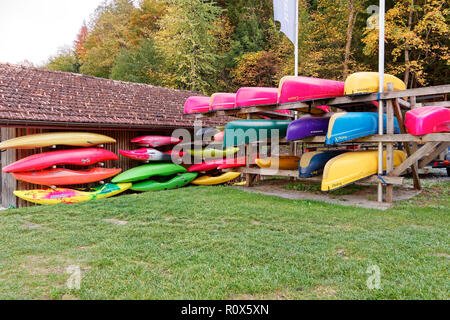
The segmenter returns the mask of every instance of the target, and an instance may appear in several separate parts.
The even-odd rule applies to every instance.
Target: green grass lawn
[[[227,187],[190,187],[169,191],[126,195],[114,198],[72,205],[40,206],[0,212],[0,299],[41,298],[62,299],[261,299],[449,299],[449,200],[450,182],[429,185],[429,190],[412,200],[398,203],[393,209],[383,211],[339,206],[311,201],[297,201],[250,193]],[[65,271],[69,265],[79,265],[82,271],[81,289],[69,290],[65,284],[70,275]],[[368,289],[366,282],[369,275],[365,270],[374,264],[380,268],[381,289]],[[128,223],[116,224],[103,219],[114,219]]]

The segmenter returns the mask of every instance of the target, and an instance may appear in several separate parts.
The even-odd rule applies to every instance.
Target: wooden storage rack
[[[280,119],[293,119],[294,115],[285,115],[273,111],[278,110],[307,111],[314,107],[324,105],[350,111],[363,103],[379,100],[381,109],[385,107],[387,122],[387,133],[382,135],[374,135],[349,141],[352,143],[380,143],[387,153],[386,164],[386,175],[382,176],[375,175],[363,181],[386,186],[386,192],[385,201],[391,203],[393,199],[393,185],[403,184],[404,180],[401,176],[407,169],[411,168],[415,189],[422,189],[417,169],[424,167],[450,146],[450,133],[434,133],[421,136],[414,136],[406,133],[401,108],[410,109],[427,105],[450,107],[450,102],[446,98],[450,91],[450,85],[445,85],[404,90],[400,91],[393,91],[393,85],[388,83],[388,90],[383,93],[374,93],[362,95],[319,99],[278,105],[278,104],[254,106],[239,109],[221,110],[197,114],[197,119],[208,117],[232,116],[251,119],[255,116],[267,116]],[[254,167],[248,160],[246,167],[234,168],[229,171],[240,171],[246,175],[247,186],[251,186],[256,175],[284,176],[306,181],[320,181],[320,177],[303,179],[298,179],[298,170],[273,170]],[[393,149],[394,143],[403,143],[407,156],[406,160],[394,169],[393,164]],[[296,141],[296,143],[317,144],[324,144],[325,136],[316,136]],[[442,101],[416,104],[417,97],[436,96],[442,97]],[[394,116],[397,117],[401,130],[401,134],[394,134]],[[378,201],[383,201],[381,188],[379,188]],[[249,145],[246,145],[246,154],[249,155]],[[280,139],[280,143],[287,143],[294,144]],[[291,148],[291,154],[295,153],[295,148]]]

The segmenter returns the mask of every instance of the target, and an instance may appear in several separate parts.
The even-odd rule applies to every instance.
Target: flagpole
[[[299,5],[298,0],[296,0],[296,5],[295,24],[295,40],[294,47],[295,53],[294,51],[295,57],[295,76],[298,76],[298,35],[299,37],[298,30],[298,23],[299,15],[298,13],[299,9]]]
[[[385,0],[380,0],[379,3],[379,60],[378,64],[379,70],[379,93],[382,93],[384,90],[384,70],[385,36]],[[378,174],[382,176],[383,170],[383,146],[382,142],[378,142]],[[378,115],[379,135],[383,135],[384,130],[383,129],[383,108],[384,108],[382,100],[379,100]],[[383,196],[383,186],[381,182],[378,185],[378,202],[382,202]]]

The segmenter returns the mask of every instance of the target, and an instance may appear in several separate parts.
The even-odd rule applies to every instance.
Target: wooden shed
[[[56,131],[79,131],[99,133],[115,138],[117,143],[103,146],[116,153],[121,149],[132,149],[137,147],[129,144],[133,137],[147,134],[170,135],[174,129],[183,128],[192,130],[195,117],[183,115],[183,108],[186,98],[197,93],[148,85],[118,81],[77,74],[40,69],[0,63],[0,124],[2,141],[25,135]],[[11,174],[1,173],[1,207],[19,207],[32,205],[15,197],[12,191],[38,188],[38,186],[16,181]],[[54,150],[49,148],[27,150],[19,149],[2,151],[1,162],[2,167],[31,154]],[[121,156],[119,161],[108,161],[106,167],[117,167],[126,170],[139,164]],[[224,119],[202,121],[207,126],[223,124]]]

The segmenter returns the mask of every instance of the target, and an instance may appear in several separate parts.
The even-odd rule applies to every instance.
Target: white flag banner
[[[274,21],[279,21],[281,25],[280,31],[284,33],[289,39],[293,44],[296,44],[296,34],[297,36],[296,30],[297,26],[296,15],[296,0],[273,0],[274,16]]]

